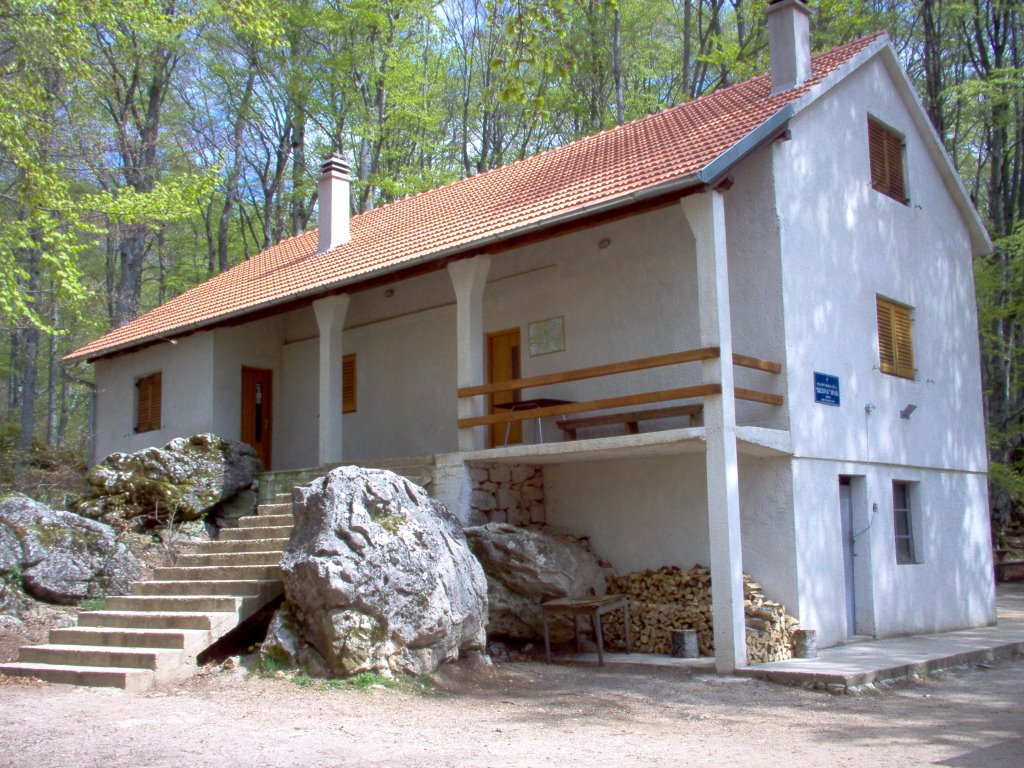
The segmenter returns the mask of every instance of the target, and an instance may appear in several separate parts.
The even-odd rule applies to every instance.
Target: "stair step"
[[[238,523],[241,529],[276,527],[286,527],[291,528],[294,524],[294,519],[289,506],[287,513],[264,514],[262,511],[259,515],[239,518]]]
[[[273,504],[291,504],[293,500],[293,493],[289,490],[274,494]]]
[[[156,671],[161,666],[166,667],[180,660],[184,652],[179,650],[152,648],[88,646],[53,644],[26,646],[19,649],[19,662],[68,666],[111,667],[144,669]]]
[[[281,538],[290,536],[293,525],[290,524],[286,526],[276,526],[222,529],[219,535],[219,541],[234,541],[252,539]]]
[[[255,596],[260,594],[264,588],[270,584],[273,580],[185,580],[171,581],[167,580],[134,582],[131,588],[131,595],[138,596]]]
[[[259,553],[276,552],[280,554],[290,539],[286,536],[281,538],[253,539],[247,539],[232,541],[218,540],[198,543],[196,553],[201,554],[230,553]]]
[[[114,611],[141,611],[202,612],[237,612],[241,606],[243,598],[239,597],[203,595],[187,596],[148,596],[131,595],[127,596],[116,596],[107,598],[105,607]]]
[[[96,687],[112,687],[134,693],[146,691],[152,687],[155,681],[155,673],[150,670],[126,668],[39,664],[20,662],[0,664],[0,672],[11,676],[34,677],[48,682]]]
[[[238,620],[237,611],[223,612],[172,611],[120,611],[104,610],[79,613],[78,619],[79,627],[87,627],[125,629],[154,629],[199,630],[217,633],[225,626],[233,626]]]
[[[178,559],[177,567],[236,565],[279,565],[281,558],[281,551],[259,551],[255,552],[223,552],[181,555]]]
[[[284,515],[292,516],[292,502],[289,496],[287,501],[260,504],[258,508],[257,518],[269,516]]]
[[[99,646],[172,649],[197,653],[209,644],[210,631],[194,629],[135,629],[79,626],[51,630],[49,634],[49,642],[60,645]]]
[[[227,565],[205,566],[165,567],[156,568],[153,573],[153,580],[158,581],[197,581],[220,580],[271,580],[280,579],[281,575],[279,564],[258,564],[256,565]]]

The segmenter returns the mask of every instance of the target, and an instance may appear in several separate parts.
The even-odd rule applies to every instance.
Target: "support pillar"
[[[312,302],[319,330],[319,436],[318,463],[322,465],[342,463],[343,457],[342,423],[343,419],[343,328],[350,296],[343,294],[323,298]]]
[[[448,270],[457,299],[457,333],[458,367],[457,385],[461,388],[485,383],[485,374],[483,318],[483,297],[490,265],[490,255],[480,255],[472,258],[448,263]],[[460,451],[481,450],[486,447],[486,434],[482,428],[459,429],[458,443]],[[484,415],[483,397],[459,399],[458,408],[458,419]]]
[[[716,671],[729,674],[746,665],[746,649],[737,454],[735,430],[735,409],[731,325],[724,200],[722,193],[712,191],[683,198],[681,204],[696,242],[696,252],[701,346],[718,346],[721,351],[720,358],[702,362],[702,375],[704,383],[721,383],[722,394],[704,398],[704,418],[706,434],[706,467]]]

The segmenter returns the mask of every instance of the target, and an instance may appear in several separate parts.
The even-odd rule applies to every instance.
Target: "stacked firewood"
[[[710,571],[701,565],[696,565],[688,571],[674,566],[609,576],[607,580],[609,594],[624,594],[630,597],[630,619],[634,651],[669,654],[671,650],[671,639],[673,630],[692,629],[697,631],[699,654],[714,655],[714,649]],[[760,585],[744,574],[744,603],[748,664],[792,658],[792,634],[799,626],[797,620],[787,615],[783,606],[764,597]],[[607,615],[602,622],[608,648],[624,650],[625,639],[621,612],[616,611]]]

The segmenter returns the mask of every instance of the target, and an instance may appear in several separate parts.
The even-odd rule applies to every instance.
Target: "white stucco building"
[[[253,442],[275,471],[420,456],[433,470],[432,492],[467,518],[477,509],[518,522],[543,521],[589,537],[596,552],[620,571],[701,562],[713,569],[717,664],[723,671],[745,664],[741,574],[747,571],[827,646],[855,634],[878,637],[989,624],[995,620],[986,480],[986,459],[972,258],[991,248],[987,236],[884,34],[871,36],[809,59],[806,7],[797,0],[771,6],[773,73],[562,148],[348,219],[348,171],[338,157],[327,160],[321,180],[321,230],[290,239],[71,354],[96,364],[96,456],[163,443],[172,437],[206,431]],[[543,474],[542,491],[525,497],[514,487],[517,466]],[[662,411],[684,405],[702,406],[698,417]],[[638,412],[615,423],[595,424],[598,416]],[[495,467],[507,483],[480,483]],[[573,440],[565,422],[581,418]]]

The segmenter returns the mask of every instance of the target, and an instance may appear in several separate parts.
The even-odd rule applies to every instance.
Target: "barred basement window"
[[[342,384],[343,392],[343,413],[349,413],[357,411],[356,366],[356,354],[351,354],[343,356],[342,364],[343,368],[343,380]]]
[[[135,383],[136,389],[136,417],[135,432],[140,433],[161,429],[162,380],[162,372],[156,373],[138,378]]]
[[[876,300],[880,370],[886,374],[913,380],[915,376],[911,308],[877,295]]]
[[[872,188],[904,204],[908,203],[904,174],[905,141],[898,133],[873,118],[868,117],[868,130],[870,165]]]

